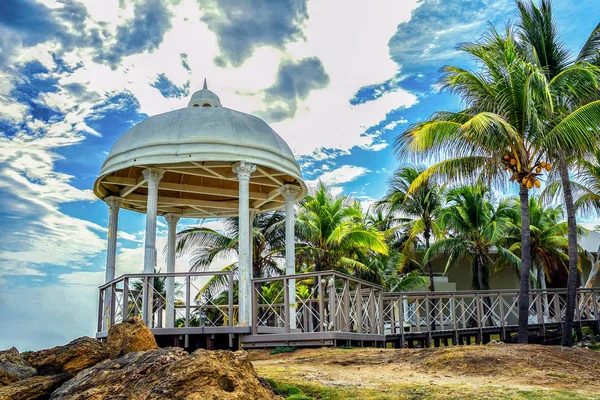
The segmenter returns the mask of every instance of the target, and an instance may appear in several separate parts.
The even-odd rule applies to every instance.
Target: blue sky
[[[321,179],[337,193],[351,194],[366,204],[383,195],[390,173],[403,161],[395,159],[391,143],[409,124],[425,119],[435,110],[459,108],[458,100],[434,89],[440,67],[449,63],[469,67],[469,61],[455,51],[455,44],[480,38],[490,23],[501,26],[516,15],[513,1],[353,0],[136,0],[42,0],[3,0],[0,4],[0,215],[2,223],[0,250],[0,349],[14,345],[23,351],[61,344],[81,335],[93,335],[98,284],[103,281],[107,216],[106,205],[94,198],[91,188],[103,161],[116,138],[136,123],[151,115],[185,106],[192,92],[200,88],[206,76],[210,89],[219,95],[224,106],[263,117],[289,144],[302,164],[305,180],[314,183]],[[572,51],[578,49],[599,21],[600,7],[596,0],[554,0],[554,11],[564,40]],[[144,216],[125,211],[121,213],[117,274],[141,270]],[[159,222],[159,244],[164,243],[165,225]],[[180,260],[177,269],[186,270],[185,260]]]

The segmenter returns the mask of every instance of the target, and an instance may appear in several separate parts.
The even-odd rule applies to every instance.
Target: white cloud
[[[344,165],[340,167],[330,171],[325,172],[321,176],[316,179],[305,182],[310,186],[317,185],[319,181],[327,185],[336,185],[350,182],[367,173],[370,172],[367,168],[356,166],[348,165]]]

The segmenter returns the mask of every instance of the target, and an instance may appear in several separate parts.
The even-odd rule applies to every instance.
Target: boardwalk
[[[238,325],[238,303],[232,272],[198,272],[124,275],[100,287],[97,338],[106,338],[108,327],[130,316],[143,315],[143,304],[152,304],[149,324],[160,345],[177,345],[189,348],[238,348],[240,344],[247,348],[288,346],[335,346],[344,345],[384,347],[387,343],[397,347],[430,346],[444,344],[486,343],[493,334],[506,341],[518,330],[518,290],[396,293],[386,293],[381,286],[332,271],[254,279],[252,283],[252,327]],[[540,339],[560,334],[566,305],[566,289],[531,290],[529,314],[530,334]],[[575,328],[579,331],[587,325],[595,332],[600,331],[600,292],[595,289],[579,289],[575,314]],[[169,309],[164,286],[168,279],[173,279],[175,288],[173,307]],[[211,279],[210,291],[205,288]],[[144,303],[145,296],[152,300]]]

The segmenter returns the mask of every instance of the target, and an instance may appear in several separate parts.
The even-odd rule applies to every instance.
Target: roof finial
[[[207,86],[207,81],[205,77],[204,79],[203,90],[207,90],[208,89]]]

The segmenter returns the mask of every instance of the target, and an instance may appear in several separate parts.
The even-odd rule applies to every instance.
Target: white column
[[[175,273],[176,251],[176,234],[177,224],[181,216],[174,214],[166,214],[164,218],[168,226],[167,258],[167,273]],[[173,328],[174,326],[175,315],[174,300],[174,277],[166,277],[166,293],[167,301],[166,324],[166,328]]]
[[[115,278],[116,264],[117,237],[118,227],[118,215],[122,202],[121,198],[112,196],[105,200],[109,210],[109,216],[107,238],[107,255],[106,262],[105,283],[111,281]],[[112,291],[109,287],[105,292],[104,303],[104,315],[103,322],[104,330],[108,330],[110,327],[110,314],[112,299]]]
[[[238,268],[239,282],[238,284],[239,290],[238,296],[239,300],[239,325],[244,326],[250,326],[251,322],[251,267],[250,262],[251,258],[250,251],[249,231],[250,227],[249,219],[249,183],[251,174],[256,170],[256,165],[243,161],[233,165],[233,171],[238,175],[239,185],[239,210],[238,214],[239,218],[239,245],[239,264]]]
[[[148,168],[143,171],[143,175],[147,183],[148,189],[147,199],[146,222],[144,258],[144,273],[154,273],[157,259],[156,244],[156,226],[158,195],[158,184],[165,171],[154,168]],[[150,287],[149,290],[144,290],[142,313],[142,318],[148,327],[152,327],[152,303],[152,290]],[[154,281],[150,279],[150,286]]]
[[[285,226],[285,253],[286,275],[292,275],[296,273],[295,266],[295,233],[294,229],[295,225],[295,211],[294,206],[296,198],[300,189],[298,186],[288,184],[281,187],[279,190],[285,200],[285,211],[286,215]],[[290,314],[290,329],[296,329],[296,290],[295,279],[290,279],[288,288],[289,292]]]
[[[120,208],[122,204],[122,198],[112,196],[105,200],[109,210],[109,218],[107,238],[107,252],[106,267],[105,282],[109,282],[115,278],[116,262],[117,237],[118,227],[118,217]]]

